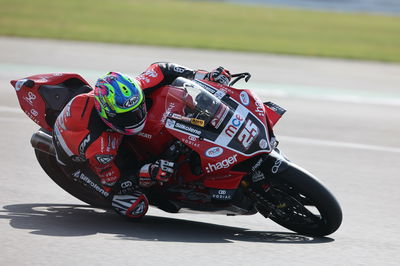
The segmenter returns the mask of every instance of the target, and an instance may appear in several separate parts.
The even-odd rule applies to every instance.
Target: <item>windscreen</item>
[[[171,85],[176,88],[169,90],[168,103],[175,102],[179,102],[183,104],[183,107],[181,115],[187,118],[195,119],[201,121],[205,121],[203,126],[209,124],[214,117],[217,112],[222,108],[225,110],[227,108],[220,100],[197,84],[189,80],[183,78],[179,78],[174,81],[175,82]]]

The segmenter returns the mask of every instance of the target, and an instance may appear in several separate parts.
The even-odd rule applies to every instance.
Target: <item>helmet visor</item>
[[[138,107],[130,111],[122,113],[118,113],[113,116],[109,116],[107,120],[114,126],[119,129],[133,129],[142,125],[144,122],[146,118],[146,114],[147,114],[145,102],[143,101]]]

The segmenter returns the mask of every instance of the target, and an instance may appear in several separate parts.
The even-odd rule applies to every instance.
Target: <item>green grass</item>
[[[134,44],[155,45],[245,51],[348,58],[400,62],[400,17],[380,16],[375,15],[321,12],[290,9],[282,9],[196,1],[170,0],[60,0],[0,0],[0,35],[64,39]]]

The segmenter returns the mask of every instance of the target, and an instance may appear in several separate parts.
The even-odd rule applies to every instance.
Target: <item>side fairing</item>
[[[268,153],[271,151],[270,138],[266,126],[264,109],[259,109],[262,115],[258,115],[257,106],[260,102],[263,107],[263,103],[250,92],[242,90],[238,90],[220,85],[219,89],[203,81],[196,81],[196,83],[219,99],[229,107],[229,111],[217,129],[209,125],[202,127],[169,118],[166,119],[165,125],[169,132],[200,155],[203,171],[208,174],[220,174],[227,173],[232,166],[253,156],[260,153]],[[210,123],[214,123],[212,119]]]

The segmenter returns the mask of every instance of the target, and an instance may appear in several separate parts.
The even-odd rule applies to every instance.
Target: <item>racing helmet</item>
[[[94,94],[95,102],[95,107],[101,118],[105,124],[115,131],[125,135],[133,135],[139,133],[143,128],[145,124],[147,113],[144,94],[138,82],[126,75],[116,72],[110,72],[102,78],[99,78],[95,86]]]

